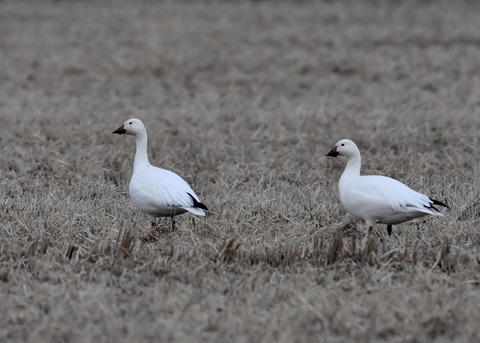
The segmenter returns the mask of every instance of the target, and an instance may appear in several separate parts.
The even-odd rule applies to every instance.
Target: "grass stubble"
[[[114,341],[224,342],[415,341],[478,341],[480,316],[479,147],[480,117],[478,71],[480,67],[479,7],[472,3],[455,2],[384,4],[365,2],[325,2],[129,3],[23,2],[2,2],[0,28],[2,57],[0,61],[1,173],[0,305],[4,317],[0,323],[0,340],[45,342]],[[363,245],[365,226],[347,216],[338,199],[337,182],[346,161],[323,156],[340,137],[355,139],[362,152],[364,172],[391,176],[452,206],[442,218],[424,218],[394,227],[394,236],[388,237],[384,225],[376,228],[378,235]],[[147,218],[130,203],[127,191],[133,161],[134,140],[109,134],[117,126],[130,117],[139,116],[147,125],[151,161],[183,176],[212,211],[206,220],[180,215],[176,231],[163,230],[150,241],[139,239],[150,231]]]

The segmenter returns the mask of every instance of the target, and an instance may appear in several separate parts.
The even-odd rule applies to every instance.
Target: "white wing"
[[[395,224],[401,222],[429,214],[436,216],[442,215],[432,207],[433,201],[427,196],[413,190],[404,184],[394,179],[383,176],[361,176],[352,180],[347,186],[347,190],[342,198],[342,202],[347,210],[355,217],[376,222]]]
[[[206,214],[201,208],[194,207],[195,203],[193,197],[196,202],[200,202],[198,197],[188,184],[178,175],[170,171],[152,166],[150,166],[134,174],[131,180],[129,189],[132,200],[140,209],[149,214],[156,215],[165,215],[176,209],[182,209],[201,216]]]

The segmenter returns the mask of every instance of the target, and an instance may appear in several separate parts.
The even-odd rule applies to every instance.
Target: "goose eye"
[[[132,125],[132,122],[129,122],[129,125]]]
[[[344,142],[343,144],[342,142],[341,146],[345,146]]]

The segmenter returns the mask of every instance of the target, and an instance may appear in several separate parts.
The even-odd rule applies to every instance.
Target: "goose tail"
[[[187,211],[200,216],[205,216],[205,214],[204,210],[208,210],[207,206],[196,199],[197,198],[192,195],[193,194],[187,193],[191,198],[193,202],[193,206],[189,207],[182,207]]]
[[[429,206],[427,206],[423,205],[430,210],[431,210],[431,214],[432,214],[436,216],[442,216],[442,215],[439,211],[434,205],[449,208],[449,206],[442,202],[441,201],[429,198],[430,202]]]

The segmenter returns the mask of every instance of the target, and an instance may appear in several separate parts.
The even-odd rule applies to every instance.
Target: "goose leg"
[[[388,235],[392,235],[392,226],[393,225],[389,224],[388,223],[387,228]]]
[[[172,215],[171,218],[171,227],[172,231],[175,230],[176,221],[175,220],[175,215]]]
[[[150,216],[150,217],[150,221],[152,230],[153,228],[154,230],[157,224],[156,219],[156,217],[152,216]]]

